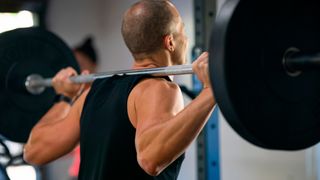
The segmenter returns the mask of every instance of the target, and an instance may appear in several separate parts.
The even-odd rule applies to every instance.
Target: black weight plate
[[[231,0],[226,3],[221,10],[216,20],[210,43],[210,75],[217,101],[222,112],[228,122],[236,132],[245,139],[254,144],[267,149],[292,150],[297,150],[309,147],[319,142],[320,138],[320,71],[309,71],[295,77],[288,75],[283,66],[283,57],[287,49],[294,47],[303,52],[320,52],[320,5],[320,1],[314,0],[281,0],[277,1],[263,0]]]
[[[71,50],[68,47],[62,40],[52,33],[39,28],[23,28],[10,31],[0,34],[0,81],[1,85],[0,92],[0,134],[13,141],[20,142],[26,142],[29,135],[30,131],[35,124],[45,113],[52,105],[55,94],[53,89],[49,88],[39,95],[33,95],[27,92],[24,85],[27,76],[31,74],[38,74],[46,78],[53,77],[60,69],[71,66],[79,72],[79,68]]]

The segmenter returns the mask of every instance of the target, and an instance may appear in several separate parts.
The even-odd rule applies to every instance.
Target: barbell
[[[192,67],[193,66],[189,64],[187,65],[176,65],[165,67],[154,68],[136,69],[122,70],[103,72],[86,75],[82,75],[74,76],[69,78],[71,82],[76,83],[90,83],[98,79],[106,78],[111,77],[116,75],[120,76],[127,75],[143,75],[141,74],[157,76],[177,75],[192,74],[193,72]],[[41,75],[37,74],[31,74],[26,78],[25,85],[28,92],[32,94],[40,94],[44,91],[46,87],[52,87],[52,78],[43,78]]]
[[[260,1],[250,0],[229,0],[224,4],[216,18],[210,41],[209,69],[214,92],[218,104],[222,113],[229,124],[241,137],[258,146],[269,149],[297,150],[309,147],[319,142],[320,138],[320,73],[319,69],[320,57],[320,13],[317,9],[320,4],[317,0],[282,0],[276,1],[264,0]],[[56,36],[49,32],[35,28],[13,30],[0,35],[0,84],[0,134],[14,141],[25,142],[31,129],[40,118],[53,104],[54,93],[51,88],[44,88],[51,85],[50,78],[63,67],[71,66],[78,70],[76,62],[70,49]],[[88,82],[96,79],[116,75],[125,75],[146,73],[158,75],[191,74],[192,70],[190,65],[152,69],[115,71],[74,77],[72,81],[77,82]]]

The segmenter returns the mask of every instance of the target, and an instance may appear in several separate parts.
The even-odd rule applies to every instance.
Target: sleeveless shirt
[[[83,109],[80,121],[80,136],[81,158],[79,180],[176,180],[180,170],[181,164],[184,158],[184,154],[167,167],[162,173],[157,176],[149,176],[138,164],[135,146],[135,129],[129,119],[127,109],[127,101],[130,93],[137,83],[143,79],[152,77],[144,75],[135,75],[133,76],[115,76],[106,79],[96,80],[93,84],[90,91],[87,96]]]

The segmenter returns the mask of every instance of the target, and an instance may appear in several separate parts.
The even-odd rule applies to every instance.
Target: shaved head
[[[175,33],[174,22],[176,22],[179,15],[175,8],[169,1],[165,0],[141,0],[133,5],[128,9],[124,15],[122,25],[122,35],[127,46],[133,55],[138,54],[148,54],[154,52],[163,47],[163,39],[165,35],[171,34]]]

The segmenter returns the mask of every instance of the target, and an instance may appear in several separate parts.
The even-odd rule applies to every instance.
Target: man
[[[185,150],[201,131],[212,111],[215,101],[213,96],[208,73],[208,55],[204,52],[193,64],[193,69],[199,79],[203,84],[203,88],[197,98],[184,108],[182,94],[177,84],[173,83],[170,77],[155,77],[143,75],[127,76],[115,76],[111,78],[95,81],[90,90],[86,90],[74,103],[72,107],[67,103],[61,102],[56,104],[39,122],[34,128],[25,147],[25,160],[33,164],[43,164],[53,160],[72,150],[80,139],[81,153],[81,161],[79,178],[84,180],[123,179],[143,180],[148,179],[176,179],[178,175]],[[184,64],[186,60],[187,39],[185,35],[183,22],[177,10],[171,2],[163,0],[142,0],[133,5],[124,15],[123,19],[122,32],[125,42],[134,57],[133,69],[149,68]],[[53,81],[55,88],[66,86],[70,89],[69,94],[77,94],[80,87],[74,87],[66,78],[75,74],[71,68],[57,74],[58,78]],[[62,118],[60,111],[67,106],[70,106],[70,112],[66,117]]]

